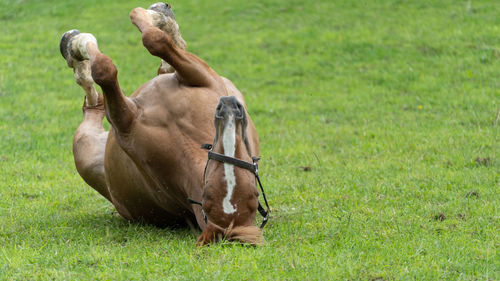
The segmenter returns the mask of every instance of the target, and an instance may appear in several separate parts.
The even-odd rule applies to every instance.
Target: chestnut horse
[[[192,227],[198,225],[202,232],[198,239],[198,246],[223,239],[245,243],[258,244],[263,243],[262,230],[254,225],[257,209],[262,212],[258,199],[256,170],[252,168],[252,157],[259,155],[259,141],[255,127],[248,114],[243,97],[230,80],[220,76],[198,57],[186,51],[186,44],[182,37],[169,4],[157,3],[147,9],[135,8],[130,12],[130,19],[142,34],[143,45],[153,55],[162,59],[158,75],[135,91],[130,97],[126,97],[121,90],[117,78],[117,69],[109,57],[100,52],[94,35],[73,30],[66,32],[62,37],[60,47],[69,67],[73,68],[76,81],[86,92],[83,108],[84,119],[76,131],[73,143],[73,152],[77,170],[85,182],[111,202],[121,216],[130,221],[140,221],[163,227],[185,225]],[[210,154],[222,156],[208,161],[207,154],[199,145],[212,142]],[[110,132],[105,131],[101,123],[105,115],[111,126]],[[102,96],[94,87],[94,82],[102,88]]]

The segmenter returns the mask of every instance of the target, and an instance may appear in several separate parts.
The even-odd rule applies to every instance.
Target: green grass
[[[137,6],[150,6],[147,1],[66,1],[2,0],[0,4],[0,269],[0,280],[355,280],[500,280],[499,232],[500,178],[500,115],[500,5],[497,1],[409,0],[346,1],[337,0],[177,1],[171,2],[189,48],[221,74],[231,79],[245,95],[249,110],[259,132],[262,149],[261,173],[272,209],[272,218],[265,230],[266,246],[254,248],[231,244],[195,248],[196,235],[188,230],[160,229],[126,222],[118,216],[111,205],[83,182],[74,168],[71,145],[74,132],[82,118],[83,91],[76,85],[58,50],[60,35],[73,27],[97,36],[102,51],[110,56],[118,67],[121,86],[128,95],[153,76],[159,63],[142,46],[139,32],[128,21],[128,11]]]

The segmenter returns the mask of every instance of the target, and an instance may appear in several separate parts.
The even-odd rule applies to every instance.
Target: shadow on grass
[[[175,227],[161,228],[141,222],[129,222],[121,217],[114,211],[93,210],[88,212],[75,212],[43,215],[37,214],[29,218],[24,218],[17,221],[13,231],[7,232],[3,234],[7,241],[14,241],[22,236],[26,239],[40,243],[49,242],[57,244],[63,243],[80,244],[119,245],[124,246],[131,244],[138,244],[146,242],[151,243],[164,243],[170,241],[176,241],[182,243],[195,244],[196,239],[200,232],[193,231],[188,227]]]

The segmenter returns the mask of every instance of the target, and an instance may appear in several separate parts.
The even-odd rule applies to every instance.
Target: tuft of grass
[[[0,61],[0,262],[0,280],[308,280],[500,280],[499,234],[500,176],[498,111],[500,64],[500,7],[495,0],[467,1],[423,1],[419,0],[355,1],[322,0],[307,2],[294,0],[230,1],[176,1],[172,3],[189,50],[203,59],[220,74],[231,79],[243,93],[260,136],[262,151],[261,172],[272,209],[271,219],[264,232],[268,244],[256,248],[224,243],[196,249],[196,235],[187,230],[160,229],[138,224],[130,224],[118,217],[112,206],[80,179],[73,165],[71,145],[73,133],[81,120],[82,93],[58,52],[60,35],[74,27],[97,36],[101,50],[113,59],[118,68],[121,86],[128,95],[155,75],[158,61],[142,47],[140,34],[128,21],[128,11],[137,6],[148,7],[151,2],[126,0],[121,2],[3,0],[0,4]]]

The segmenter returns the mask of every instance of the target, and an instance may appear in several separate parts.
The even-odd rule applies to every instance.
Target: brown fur
[[[143,85],[128,98],[123,94],[118,83],[118,72],[111,59],[100,52],[95,42],[86,43],[93,80],[101,87],[103,98],[96,107],[84,106],[84,120],[75,134],[74,145],[74,154],[77,170],[85,181],[110,201],[125,219],[133,221],[144,221],[158,226],[197,225],[203,230],[197,242],[202,245],[223,239],[256,245],[263,243],[262,231],[252,225],[256,214],[258,192],[253,175],[247,171],[235,170],[237,184],[233,198],[241,211],[233,217],[224,216],[221,204],[224,193],[224,179],[221,173],[221,163],[208,163],[209,178],[203,178],[208,153],[200,148],[201,143],[209,143],[214,139],[215,131],[213,120],[218,101],[223,96],[234,95],[245,110],[247,124],[238,130],[236,151],[235,156],[246,161],[251,161],[250,156],[259,156],[259,143],[256,130],[247,112],[243,96],[229,80],[220,76],[198,57],[184,50],[186,45],[180,44],[180,34],[168,34],[179,29],[173,28],[162,30],[154,26],[148,13],[143,8],[135,8],[130,14],[131,21],[141,31],[143,44],[149,52],[162,59],[175,69],[175,73],[160,75]],[[205,224],[200,206],[188,204],[188,198],[208,203],[203,206],[211,223]],[[112,127],[108,135],[101,126],[104,112]],[[213,151],[220,151],[220,145],[216,144]]]

